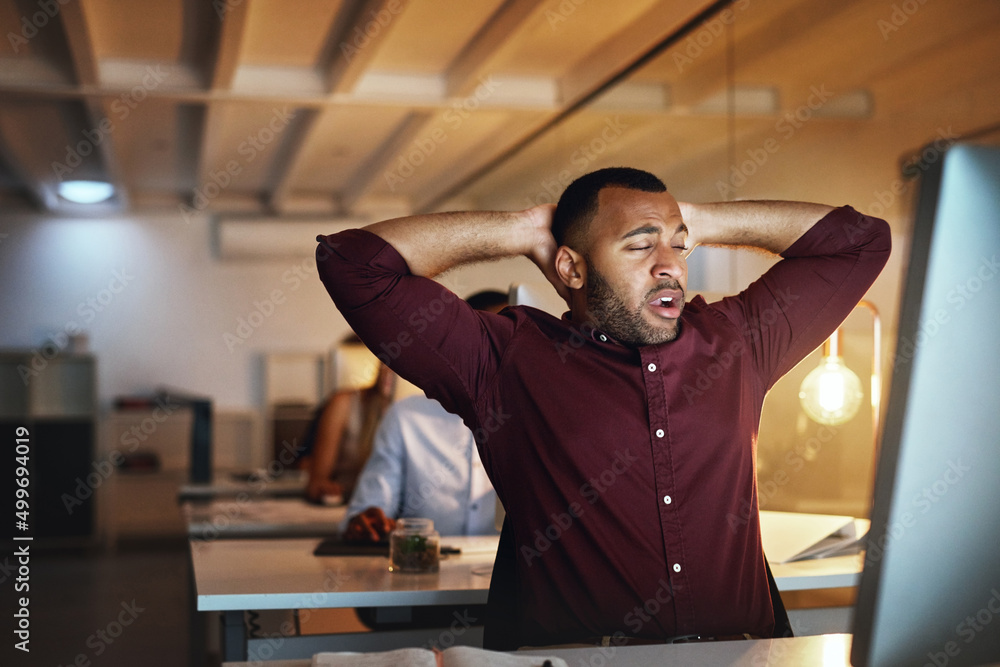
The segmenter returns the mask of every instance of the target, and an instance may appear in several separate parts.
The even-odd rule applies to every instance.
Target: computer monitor
[[[1000,148],[958,143],[932,162],[924,165],[902,305],[891,386],[871,512],[872,525],[855,613],[851,661],[854,666],[910,665],[942,667],[1000,662],[1000,263]]]

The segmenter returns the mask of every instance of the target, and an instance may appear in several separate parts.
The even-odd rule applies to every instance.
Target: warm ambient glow
[[[819,423],[829,425],[839,425],[850,421],[857,413],[864,397],[861,382],[857,375],[847,367],[839,353],[840,334],[839,329],[824,346],[824,356],[819,366],[808,374],[801,384],[799,396],[803,408],[809,417]]]
[[[92,204],[104,202],[111,198],[115,192],[112,185],[106,182],[96,181],[76,180],[59,183],[58,191],[60,196],[70,202],[84,204]]]
[[[857,375],[844,365],[842,357],[825,358],[819,367],[813,370],[802,382],[799,395],[804,409],[810,418],[820,423],[830,425],[839,425],[851,420],[858,413],[863,397],[861,383]]]

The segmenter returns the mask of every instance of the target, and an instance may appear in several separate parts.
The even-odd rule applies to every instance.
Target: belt
[[[617,646],[663,644],[675,644],[743,640],[761,639],[761,637],[747,633],[728,635],[705,636],[697,635],[685,635],[662,639],[636,637],[620,634],[600,636],[587,641],[586,643],[604,647]]]
[[[667,643],[677,644],[682,643],[723,641],[748,640],[761,639],[761,637],[745,633],[738,633],[740,634],[709,636],[711,637],[705,637],[698,635],[690,635],[671,638]]]

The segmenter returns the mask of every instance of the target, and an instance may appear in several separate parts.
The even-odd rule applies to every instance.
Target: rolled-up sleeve
[[[428,396],[437,400],[449,411],[460,415],[472,429],[476,422],[475,404],[483,389],[494,376],[513,330],[513,324],[508,318],[474,310],[454,293],[433,280],[412,275],[403,257],[380,237],[364,230],[356,229],[318,238],[317,263],[320,277],[331,297],[352,328],[375,355],[401,376],[422,389]]]
[[[875,281],[888,259],[891,249],[890,226],[883,220],[863,215],[847,205],[833,210],[821,219],[782,254],[783,258],[738,296],[725,299],[717,305],[743,332],[767,388],[815,349],[841,324]]]

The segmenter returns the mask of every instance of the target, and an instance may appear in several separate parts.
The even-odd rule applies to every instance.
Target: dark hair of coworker
[[[666,185],[657,177],[647,171],[626,167],[613,167],[598,170],[581,176],[571,183],[562,194],[553,215],[552,232],[558,246],[565,245],[581,252],[585,252],[584,241],[588,227],[598,209],[598,198],[600,190],[606,187],[620,187],[654,193],[667,191]]]
[[[508,305],[508,298],[507,294],[494,290],[483,290],[472,295],[466,298],[466,301],[473,309],[483,311],[490,310],[496,308],[502,308]]]

